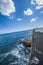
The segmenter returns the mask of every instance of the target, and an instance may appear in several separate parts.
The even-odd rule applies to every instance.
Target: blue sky
[[[0,0],[0,34],[13,32],[25,30],[27,30],[39,27],[43,27],[43,0]]]

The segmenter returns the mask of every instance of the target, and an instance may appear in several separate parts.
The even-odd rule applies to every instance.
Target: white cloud
[[[24,11],[24,14],[28,16],[33,14],[33,12],[29,7],[28,9]]]
[[[9,17],[9,19],[13,20],[14,18],[13,14],[12,16]]]
[[[24,19],[18,18],[16,19],[19,21],[23,20]]]
[[[16,14],[11,14],[13,15],[9,16],[9,19],[13,20],[15,17],[14,15]]]
[[[35,22],[37,18],[37,17],[33,18],[29,21],[31,22]]]
[[[36,9],[41,9],[43,6],[38,6],[40,5],[36,6],[35,10]]]
[[[0,13],[3,15],[10,16],[10,14],[16,11],[15,8],[14,2],[11,0],[0,0]]]
[[[36,5],[36,9],[41,9],[43,6],[43,0],[31,0],[31,4],[35,4]]]
[[[34,18],[33,18],[29,21],[34,22],[37,20]]]
[[[34,4],[35,6],[35,2],[33,2],[33,0],[31,0],[31,4]]]

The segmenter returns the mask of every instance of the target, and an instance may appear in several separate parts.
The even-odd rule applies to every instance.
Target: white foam
[[[14,55],[18,55],[19,51],[16,49],[15,49],[11,51],[11,54]]]
[[[21,64],[23,62],[12,62],[11,65],[16,64]]]
[[[39,59],[35,57],[33,57],[32,63],[37,64],[39,63]]]
[[[29,62],[29,59],[25,58],[23,59],[28,62]]]
[[[14,56],[18,57],[18,61],[19,61],[22,59],[28,62],[30,61],[26,58],[25,59],[25,54],[23,52],[23,55],[19,54],[19,52],[20,52],[18,48],[17,49],[13,49],[10,53],[11,54]],[[22,62],[23,61],[21,61],[21,62]]]
[[[15,56],[19,58],[21,58],[21,54],[20,56],[19,51],[18,49],[15,49],[11,51],[10,54],[13,54],[11,55]]]
[[[9,51],[8,53],[5,53],[0,56],[1,57],[2,57],[0,61],[2,61],[9,55]]]
[[[23,44],[19,44],[21,45],[18,45],[18,48],[24,48]]]

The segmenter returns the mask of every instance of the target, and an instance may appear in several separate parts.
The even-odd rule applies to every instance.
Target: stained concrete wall
[[[43,32],[41,32],[37,31],[36,33],[35,29],[33,33],[34,35],[34,48],[35,48],[40,51],[43,52]],[[43,29],[42,28],[42,30],[43,30]]]

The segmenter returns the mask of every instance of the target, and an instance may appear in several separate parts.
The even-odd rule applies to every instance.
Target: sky
[[[0,34],[8,33],[13,32],[20,31],[27,30],[35,28],[43,27],[43,0],[0,0]]]

